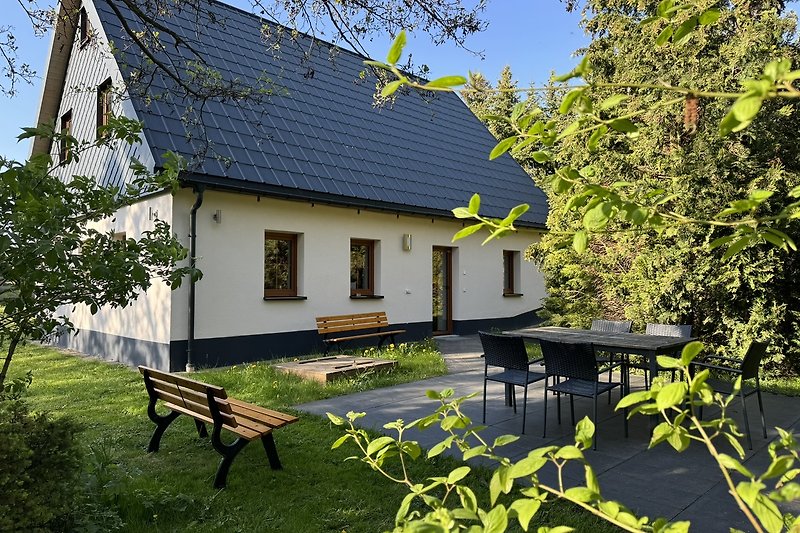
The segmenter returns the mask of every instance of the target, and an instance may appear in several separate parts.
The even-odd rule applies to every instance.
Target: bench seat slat
[[[238,420],[243,417],[263,423],[274,429],[280,428],[297,421],[297,417],[238,400],[233,399],[229,399],[234,414]]]
[[[214,423],[210,416],[206,416],[202,415],[196,411],[174,404],[165,401],[165,406],[175,411],[189,416],[193,418],[212,425]],[[260,438],[263,434],[247,427],[239,426],[233,427],[223,423],[223,428],[232,432],[244,438],[249,441]]]
[[[366,318],[370,317],[377,318],[386,317],[386,313],[382,311],[377,312],[359,313],[355,314],[322,316],[316,318],[317,322],[323,322],[349,320],[360,318]]]
[[[405,332],[405,330],[393,330],[395,331],[378,332],[366,334],[332,338],[324,339],[323,342],[332,343],[350,340],[380,336],[390,336],[400,334]]]
[[[207,404],[200,404],[160,390],[155,390],[156,397],[162,400],[166,403],[172,406],[179,406],[185,410],[186,414],[190,414],[195,413],[208,419],[209,423],[213,423],[212,416]],[[236,428],[237,423],[236,419],[232,414],[226,413],[221,413],[224,427]]]

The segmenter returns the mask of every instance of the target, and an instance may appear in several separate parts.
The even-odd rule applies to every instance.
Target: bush
[[[0,500],[0,531],[64,531],[70,529],[81,470],[81,453],[74,436],[78,429],[76,424],[67,418],[54,419],[46,413],[33,413],[22,398],[19,385],[22,381],[18,381],[0,392],[0,492],[3,496]]]

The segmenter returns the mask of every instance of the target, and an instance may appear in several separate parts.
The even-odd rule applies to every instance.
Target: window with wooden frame
[[[72,134],[72,110],[68,110],[61,118],[60,123],[60,133],[65,136]],[[70,143],[66,137],[61,137],[59,143],[59,161],[62,163],[66,162],[70,158],[71,152]]]
[[[78,27],[80,43],[82,47],[88,43],[90,39],[90,29],[88,20],[88,16],[87,12],[85,8],[81,8],[79,12],[78,23]]]
[[[98,86],[97,95],[97,138],[99,139],[106,135],[99,129],[102,127],[108,125],[112,112],[113,87],[111,78],[109,78]]]
[[[264,273],[264,298],[297,297],[297,272],[298,268],[297,253],[298,236],[294,234],[265,231]]]
[[[375,296],[374,271],[375,241],[369,240],[351,239],[350,246],[350,292],[351,296]]]
[[[511,250],[503,250],[503,295],[510,296],[516,296],[520,295],[519,290],[519,252]]]

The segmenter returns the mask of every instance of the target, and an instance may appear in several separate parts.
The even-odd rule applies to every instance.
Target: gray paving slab
[[[747,531],[752,530],[728,493],[717,466],[702,445],[692,445],[686,452],[678,453],[665,443],[648,451],[650,428],[646,417],[636,416],[629,421],[629,438],[624,437],[622,415],[602,398],[599,406],[597,435],[598,449],[586,451],[586,456],[598,476],[605,498],[618,500],[642,515],[692,521],[692,531],[727,532],[732,527]],[[477,396],[463,404],[463,412],[477,424],[482,421],[483,363],[478,336],[449,336],[436,338],[450,373],[436,378],[304,404],[296,407],[300,410],[321,415],[328,411],[342,415],[351,410],[368,413],[361,421],[362,426],[382,431],[382,425],[400,418],[409,421],[431,414],[439,403],[426,397],[425,391],[453,388],[458,397],[477,392]],[[558,425],[556,400],[550,397],[547,403],[547,436],[543,438],[544,408],[543,382],[529,387],[525,434],[521,434],[522,424],[522,394],[518,395],[517,413],[509,406],[505,406],[503,384],[491,383],[487,386],[486,427],[481,436],[490,441],[504,434],[519,435],[519,440],[500,449],[505,455],[515,461],[525,457],[532,449],[552,444],[562,445],[574,442],[574,428],[570,422],[569,400],[562,401],[562,423]],[[763,471],[768,463],[767,446],[776,435],[775,426],[800,429],[800,399],[766,393],[763,397],[769,438],[763,439],[755,398],[749,398],[747,407],[753,434],[754,451],[748,450],[744,462],[753,471]],[[437,427],[425,431],[411,430],[406,437],[417,440],[423,448],[429,448],[445,437]],[[581,465],[575,464],[564,470],[562,480],[567,487],[583,482],[584,474]],[[575,398],[575,419],[591,415],[591,401]],[[558,481],[555,469],[548,466],[539,473],[542,482],[554,483]],[[742,424],[741,404],[735,403],[728,414]],[[634,376],[632,387],[642,387],[642,379]],[[450,454],[461,460],[461,452],[453,448]],[[492,466],[488,460],[476,459],[474,463]],[[706,418],[718,415],[718,411],[708,410]],[[800,512],[800,506],[785,508],[795,513]],[[719,443],[726,453],[733,453],[725,444]],[[619,399],[614,392],[613,403]]]

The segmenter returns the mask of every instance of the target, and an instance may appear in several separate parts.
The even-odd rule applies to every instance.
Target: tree
[[[135,202],[144,194],[175,186],[181,164],[177,158],[167,155],[164,171],[152,175],[137,164],[137,178],[124,189],[99,186],[93,177],[77,175],[64,182],[54,170],[97,145],[115,142],[138,142],[141,125],[121,117],[111,121],[97,141],[80,143],[68,135],[54,133],[51,128],[31,128],[19,137],[45,136],[68,147],[68,159],[55,165],[48,154],[38,155],[23,163],[0,158],[0,319],[0,338],[9,341],[0,376],[1,389],[18,344],[24,339],[43,340],[58,332],[68,333],[71,325],[66,317],[57,315],[59,306],[86,304],[94,314],[103,306],[125,307],[159,278],[175,289],[186,274],[200,275],[187,267],[178,267],[178,262],[186,257],[187,251],[173,235],[167,222],[157,220],[153,229],[144,233],[140,239],[118,239],[112,231],[96,230],[96,223],[113,215],[121,208]]]

